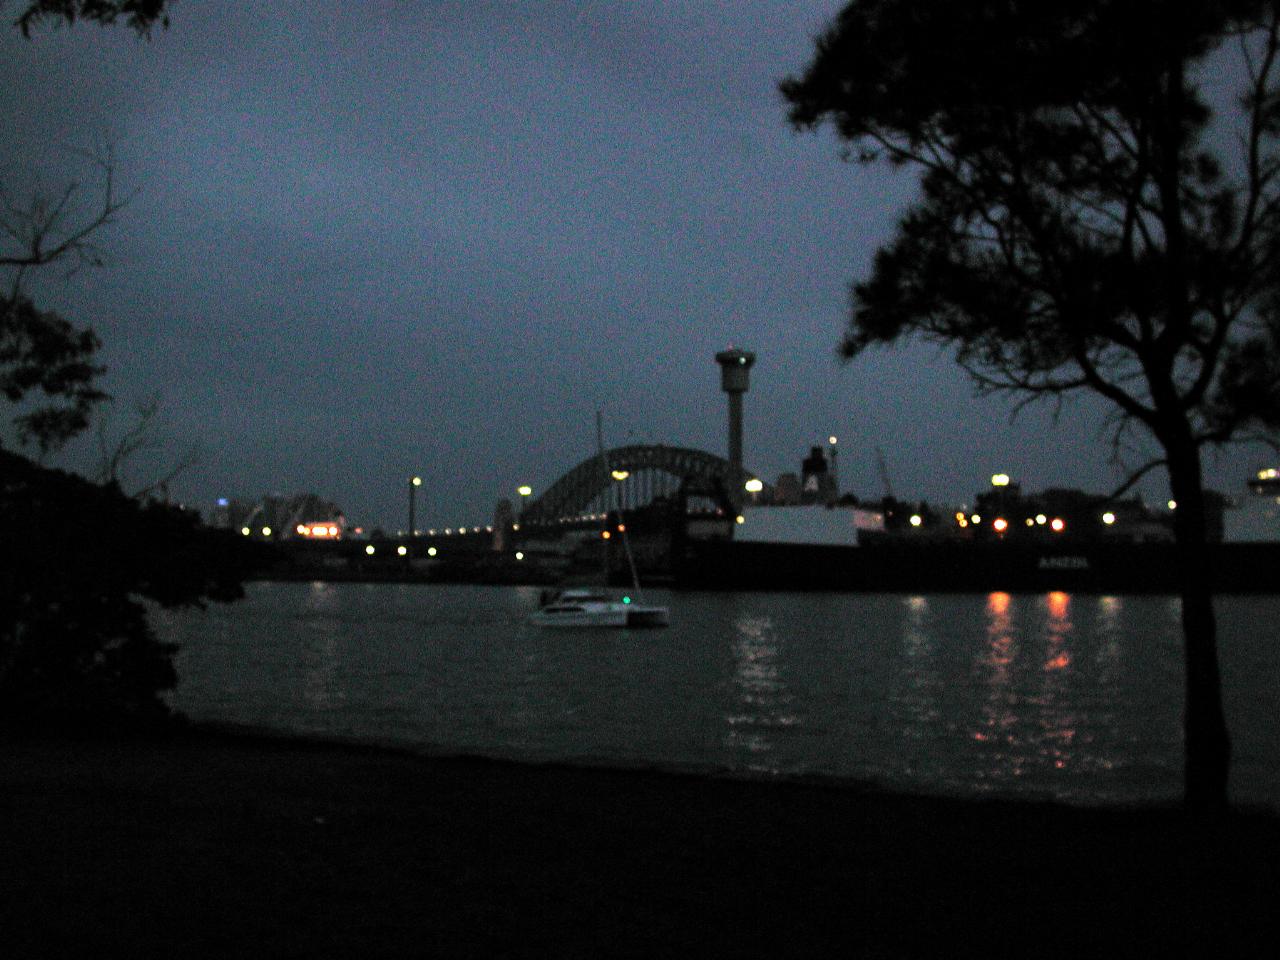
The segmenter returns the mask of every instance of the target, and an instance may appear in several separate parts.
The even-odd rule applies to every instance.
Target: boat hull
[[[1172,544],[1064,543],[1050,547],[1009,544],[925,543],[918,545],[887,543],[870,547],[690,540],[676,560],[675,586],[686,589],[750,590],[816,590],[878,592],[981,592],[994,591],[1037,592],[1057,590],[1088,593],[1177,593],[1179,589],[1177,550]],[[1211,588],[1222,593],[1280,594],[1280,544],[1217,544],[1210,547]]]
[[[529,622],[535,626],[546,628],[627,628],[634,629],[669,626],[669,612],[667,608],[617,602],[603,603],[585,603],[572,606],[552,604],[530,615]]]

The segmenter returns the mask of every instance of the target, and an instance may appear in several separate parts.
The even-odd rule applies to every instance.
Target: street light
[[[411,540],[416,535],[415,524],[416,489],[421,485],[422,481],[420,476],[412,476],[409,481],[409,513],[408,534]]]
[[[833,497],[838,499],[839,495],[838,462],[838,438],[835,434],[828,437],[828,443],[830,447],[831,459],[831,476]]]

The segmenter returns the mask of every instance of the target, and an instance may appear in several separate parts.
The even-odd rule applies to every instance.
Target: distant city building
[[[779,476],[775,482],[774,489],[774,503],[778,505],[799,505],[801,501],[801,483],[798,475],[791,473],[784,473]]]
[[[741,522],[734,527],[733,538],[740,542],[854,546],[858,544],[860,535],[867,532],[884,532],[884,515],[880,511],[858,507],[830,507],[820,504],[805,505],[744,508]]]
[[[513,527],[515,526],[515,516],[513,506],[510,500],[502,499],[497,502],[493,517],[493,539],[492,543],[494,552],[504,552],[511,548]]]
[[[1003,473],[992,478],[992,488],[977,495],[973,510],[960,510],[955,513],[955,528],[967,537],[977,539],[1081,539],[1136,543],[1167,543],[1173,541],[1172,508],[1166,504],[1152,509],[1135,496],[1126,500],[1111,500],[1103,495],[1067,488],[1050,488],[1040,492],[1024,494],[1020,486]],[[1221,497],[1207,490],[1206,501],[1209,539],[1221,540]]]
[[[821,446],[812,446],[809,455],[802,462],[802,479],[801,500],[803,504],[823,503],[828,505],[836,500],[836,483],[824,450]]]
[[[268,495],[255,503],[220,497],[211,516],[211,526],[235,530],[256,539],[283,540],[297,539],[312,540],[340,540],[347,534],[348,522],[339,506],[312,493],[303,493],[290,496]]]
[[[1247,482],[1247,493],[1238,500],[1230,503],[1223,513],[1224,539],[1230,542],[1280,542],[1280,467],[1267,467],[1257,471]]]
[[[1280,467],[1269,467],[1258,470],[1249,480],[1247,486],[1250,492],[1257,496],[1263,497],[1280,498]]]

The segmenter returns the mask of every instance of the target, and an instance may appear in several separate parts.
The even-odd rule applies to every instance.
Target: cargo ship
[[[1178,562],[1172,531],[1173,501],[1151,508],[1136,498],[1117,502],[1078,491],[1052,490],[1026,497],[1006,475],[997,474],[988,492],[977,496],[972,506],[946,510],[885,499],[873,505],[841,501],[792,505],[746,505],[716,530],[703,529],[673,545],[672,570],[676,586],[686,589],[749,590],[818,590],[886,592],[992,592],[1176,593],[1178,589]],[[1280,467],[1258,470],[1238,499],[1209,493],[1210,556],[1214,590],[1226,593],[1280,593]]]

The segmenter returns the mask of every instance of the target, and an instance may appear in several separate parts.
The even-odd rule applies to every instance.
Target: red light
[[[1070,658],[1067,653],[1063,652],[1044,663],[1044,671],[1052,671],[1066,669],[1070,664]]]
[[[993,523],[993,527],[996,532],[1002,534],[1008,529],[1008,522],[1003,518],[997,518]]]
[[[1057,533],[1061,533],[1065,528],[1065,522],[1060,518],[1054,518],[1050,524],[1052,530]]]

